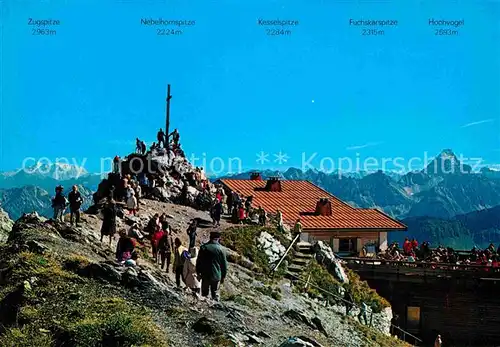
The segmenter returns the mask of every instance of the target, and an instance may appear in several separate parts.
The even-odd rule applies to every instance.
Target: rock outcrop
[[[332,249],[328,245],[321,241],[318,241],[313,247],[313,248],[317,262],[325,266],[332,275],[338,280],[342,283],[349,283],[349,280],[339,260],[335,256]]]
[[[0,207],[0,243],[6,241],[8,237],[13,225],[13,221],[9,218],[8,214]]]
[[[275,263],[286,253],[286,248],[277,240],[273,236],[267,232],[263,231],[257,239],[257,241],[260,247],[267,256],[271,265]]]
[[[154,150],[146,155],[142,155],[135,153],[129,155],[121,163],[121,174],[110,173],[107,178],[100,183],[93,197],[94,205],[88,212],[95,212],[104,199],[109,198],[112,193],[114,199],[121,194],[122,186],[121,175],[125,175],[129,174],[133,177],[138,177],[142,176],[149,181],[154,180],[154,185],[143,186],[143,193],[145,197],[158,200],[164,202],[171,202],[188,206],[195,207],[202,210],[208,210],[211,205],[211,200],[210,193],[214,191],[214,187],[206,178],[202,169],[193,167],[184,156],[176,155],[172,152],[168,155],[163,149],[158,150]]]
[[[50,221],[34,213],[23,215],[14,225],[8,241],[0,255],[0,282],[5,289],[0,296],[0,345],[13,346],[12,340],[21,341],[27,346],[42,345],[40,335],[48,342],[44,345],[79,345],[74,341],[85,338],[86,345],[107,345],[105,339],[108,333],[123,342],[120,346],[149,345],[153,347],[166,346],[236,345],[277,346],[288,340],[288,346],[339,346],[360,347],[366,345],[366,332],[342,316],[343,307],[330,307],[293,291],[286,280],[271,285],[253,270],[253,266],[243,267],[232,263],[221,291],[222,302],[198,301],[187,291],[177,289],[172,274],[163,272],[151,260],[148,246],[138,245],[139,258],[135,267],[124,267],[114,260],[115,239],[111,248],[99,241],[99,217],[83,213],[81,226],[74,228],[65,223]],[[190,219],[203,213],[187,207],[148,200],[142,204],[139,220],[143,221],[142,214],[165,211],[174,225],[180,223],[182,234]],[[381,341],[370,341],[370,346],[383,346],[385,336],[374,330],[369,331]],[[127,217],[119,218],[119,225],[126,224]],[[23,335],[15,335],[17,327]],[[296,335],[298,339],[287,339]],[[393,346],[404,346],[396,342]]]

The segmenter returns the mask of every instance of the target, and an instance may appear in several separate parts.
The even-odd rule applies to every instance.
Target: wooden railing
[[[277,264],[271,269],[271,273],[275,272],[279,267],[283,261],[286,257],[288,253],[294,245],[299,238],[301,234],[299,233],[298,233],[290,244],[286,251]]]
[[[386,269],[391,272],[393,271],[390,270],[403,268],[409,270],[422,270],[426,273],[434,273],[438,274],[444,272],[455,273],[462,273],[487,275],[490,277],[500,277],[500,267],[495,267],[483,265],[471,264],[459,264],[417,261],[413,262],[405,261],[399,261],[374,258],[344,257],[338,257],[354,267],[360,267],[381,270]]]

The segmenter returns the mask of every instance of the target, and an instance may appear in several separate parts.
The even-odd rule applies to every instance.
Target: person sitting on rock
[[[187,250],[186,249],[182,244],[181,240],[177,237],[174,242],[175,251],[174,252],[174,260],[173,269],[175,273],[175,276],[177,288],[180,288],[182,276],[183,274],[184,260],[182,257],[183,252]]]
[[[135,193],[132,189],[129,197],[127,200],[127,208],[130,214],[132,214],[135,216],[137,211],[138,205],[137,198],[135,197]]]
[[[195,247],[196,238],[197,234],[197,228],[198,224],[196,219],[193,219],[190,224],[187,230],[187,233],[189,237],[189,249]]]
[[[144,239],[144,236],[141,231],[138,223],[136,222],[135,221],[129,229],[128,236],[136,239],[140,242],[142,243]]]
[[[158,252],[160,256],[161,264],[161,269],[166,271],[168,274],[170,268],[172,251],[174,248],[174,244],[172,236],[172,233],[170,229],[167,224],[168,228],[164,229],[164,233],[158,244]],[[164,267],[166,263],[166,268]]]
[[[219,297],[218,292],[220,284],[223,284],[227,274],[228,265],[225,251],[220,244],[221,232],[210,232],[210,241],[201,246],[196,263],[196,270],[198,275],[198,279],[201,279],[202,283],[201,288],[201,293],[203,297],[207,297],[210,290],[212,299],[218,301]]]
[[[164,232],[161,228],[160,225],[156,225],[156,229],[152,236],[151,241],[152,252],[155,263],[158,263],[158,248],[160,239],[164,236]]]
[[[368,307],[366,303],[364,302],[361,303],[360,311],[358,315],[358,319],[361,324],[363,319],[364,320],[364,324],[367,325],[368,325],[367,315]]]
[[[198,275],[196,270],[196,266],[198,253],[198,247],[193,247],[190,251],[190,257],[184,261],[183,273],[183,277],[187,287],[190,288],[194,296],[198,297],[201,288],[201,284],[198,278]]]
[[[164,148],[165,148],[165,134],[162,128],[161,127],[157,134],[158,146],[158,148],[161,148],[162,143]]]
[[[120,238],[117,244],[116,255],[117,261],[121,263],[123,263],[130,259],[136,258],[134,257],[135,249],[135,244],[134,239],[126,235],[124,231],[123,231],[121,232],[120,233]]]
[[[76,222],[75,224],[77,228],[80,221],[80,208],[83,202],[83,198],[82,198],[77,186],[73,184],[72,191],[69,193],[68,198],[70,206],[70,222],[72,226],[73,224],[75,215],[76,217]]]
[[[55,190],[56,192],[55,196],[52,200],[52,206],[54,210],[54,218],[53,216],[54,221],[57,221],[64,222],[63,217],[64,212],[66,208],[67,202],[67,200],[63,192],[64,188],[60,185],[58,186],[57,186]]]
[[[106,205],[102,211],[103,216],[103,220],[101,228],[101,236],[100,241],[102,242],[104,236],[109,236],[109,246],[111,246],[112,237],[116,234],[116,226],[117,208],[116,204],[114,200],[110,200]]]

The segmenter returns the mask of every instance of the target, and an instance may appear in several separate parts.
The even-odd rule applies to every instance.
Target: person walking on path
[[[198,274],[198,278],[202,280],[201,289],[201,293],[203,297],[207,297],[210,291],[212,299],[219,301],[219,295],[218,293],[220,284],[223,284],[227,274],[228,265],[225,251],[224,250],[220,243],[221,232],[210,232],[210,241],[201,246],[196,263],[196,271]]]
[[[167,225],[167,228],[164,228],[164,233],[158,244],[158,252],[160,256],[161,264],[161,270],[165,269],[168,274],[170,268],[172,251],[175,246],[172,238],[172,234],[170,229]],[[164,267],[166,263],[166,268]]]
[[[127,200],[127,208],[130,214],[133,214],[135,217],[138,207],[138,202],[136,196],[135,198],[135,193],[133,189],[132,191],[131,189],[130,194]]]
[[[181,277],[184,280],[182,277],[184,268],[184,263],[183,254],[186,250],[186,249],[182,244],[181,240],[177,237],[174,242],[175,249],[174,258],[174,264],[173,269],[174,269],[177,288],[180,288],[181,282]]]
[[[198,278],[198,275],[196,271],[196,265],[198,253],[198,248],[194,247],[190,249],[189,259],[184,260],[183,277],[187,287],[190,288],[194,296],[196,297],[200,294],[201,284]]]
[[[218,227],[220,226],[220,222],[222,211],[222,204],[220,200],[217,200],[215,204],[212,209],[212,213],[213,225],[214,227]]]
[[[156,229],[151,239],[151,244],[153,257],[156,265],[158,262],[158,253],[159,243],[163,236],[164,236],[164,232],[159,225],[156,225]]]
[[[189,237],[189,249],[195,247],[196,238],[197,234],[197,228],[198,224],[196,219],[193,219],[187,230],[187,233]]]
[[[72,226],[73,224],[75,215],[76,217],[76,222],[75,224],[77,228],[80,221],[80,208],[83,202],[83,198],[82,198],[77,186],[73,184],[72,191],[69,193],[68,198],[70,206],[70,222]]]
[[[362,322],[362,320],[364,320],[364,324],[367,325],[368,325],[367,314],[368,307],[365,302],[362,302],[361,305],[360,309],[360,313],[358,315],[358,319],[361,324]]]

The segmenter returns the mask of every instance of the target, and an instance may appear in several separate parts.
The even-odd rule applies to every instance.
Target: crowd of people
[[[434,263],[443,263],[459,265],[482,265],[495,268],[500,267],[500,246],[496,249],[494,244],[490,244],[486,249],[479,249],[475,247],[468,252],[459,252],[450,247],[444,247],[440,245],[436,248],[430,248],[430,243],[426,241],[419,246],[418,242],[415,238],[411,240],[406,238],[401,249],[398,242],[391,243],[387,250],[379,254],[380,257],[389,260],[411,262],[420,261]]]

